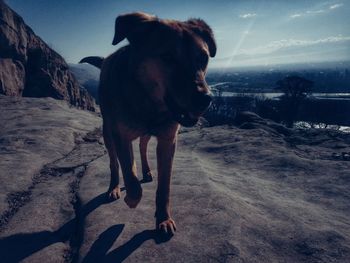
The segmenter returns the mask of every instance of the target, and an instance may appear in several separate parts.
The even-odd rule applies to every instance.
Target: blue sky
[[[232,67],[297,63],[350,60],[350,1],[333,0],[329,1],[276,1],[263,1],[205,0],[199,1],[187,0],[168,1],[164,0],[58,0],[5,0],[13,9],[23,17],[28,25],[32,27],[34,31],[57,51],[70,63],[76,63],[83,57],[90,55],[97,55],[106,56],[117,49],[111,45],[114,28],[114,21],[117,15],[135,11],[142,11],[157,15],[161,18],[167,18],[185,20],[191,17],[199,17],[203,19],[213,28],[218,47],[217,57],[210,62],[210,67]]]

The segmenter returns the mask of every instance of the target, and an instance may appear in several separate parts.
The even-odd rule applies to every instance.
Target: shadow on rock
[[[115,241],[119,236],[122,232],[125,225],[119,224],[109,228],[99,236],[82,262],[85,263],[101,262],[108,263],[115,263],[122,262],[141,246],[145,241],[152,239],[158,244],[169,241],[171,237],[162,235],[156,230],[145,230],[137,234],[124,244],[120,246],[111,252],[107,253],[112,246]]]
[[[66,223],[56,231],[46,231],[31,233],[17,234],[0,239],[0,248],[1,262],[5,262],[9,263],[14,262],[18,262],[35,253],[55,243],[76,240],[77,237],[71,235],[78,235],[76,230],[78,224],[82,224],[82,220],[90,213],[100,206],[109,202],[106,198],[105,192],[94,198],[81,208],[81,212],[79,216],[71,220]]]
[[[78,261],[78,250],[82,242],[83,232],[82,226],[87,215],[88,215],[100,206],[112,202],[106,195],[106,193],[102,193],[91,200],[80,208],[80,212],[72,219],[55,231],[45,231],[30,233],[17,234],[0,239],[0,248],[1,262],[11,263],[18,262],[43,249],[55,243],[69,241],[72,249],[71,254],[67,255],[72,262]],[[107,252],[121,233],[125,225],[121,224],[111,227],[103,233],[93,245],[88,254],[85,258],[83,262],[121,262],[130,255],[147,240],[154,239],[157,244],[170,240],[157,234],[157,230],[146,230],[134,236],[130,241],[113,251],[107,254]],[[147,181],[141,180],[140,184],[147,183]],[[125,191],[125,187],[121,187],[121,191]]]

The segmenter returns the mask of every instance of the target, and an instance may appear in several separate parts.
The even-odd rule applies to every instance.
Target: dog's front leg
[[[158,137],[157,154],[158,178],[158,184],[156,196],[156,228],[163,232],[163,233],[173,235],[176,230],[176,226],[174,221],[171,217],[170,212],[169,199],[171,174],[173,161],[176,145],[176,134],[170,138],[166,138]]]
[[[111,171],[110,184],[107,193],[109,199],[115,199],[113,200],[119,199],[121,195],[120,191],[119,182],[119,165],[117,157],[117,153],[115,148],[115,144],[112,133],[110,124],[106,121],[104,121],[103,128],[103,136],[106,148],[107,148],[109,156],[110,162],[110,173]]]
[[[123,199],[130,208],[135,208],[141,200],[142,194],[142,189],[139,181],[137,177],[136,164],[134,160],[132,145],[131,141],[120,136],[116,136],[115,140],[117,153],[120,165],[122,170],[124,182],[126,190],[126,197]]]

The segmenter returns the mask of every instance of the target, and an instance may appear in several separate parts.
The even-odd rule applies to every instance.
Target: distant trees
[[[232,103],[228,103],[227,100],[229,98],[224,98],[223,93],[223,89],[219,87],[219,88],[212,89],[214,96],[213,102],[208,110],[205,115],[205,119],[208,121],[211,126],[218,125],[220,125],[232,123],[233,119],[235,115],[235,108],[234,108]]]
[[[281,99],[281,114],[287,127],[292,127],[297,118],[300,106],[303,100],[306,98],[307,94],[311,92],[313,84],[313,81],[308,80],[302,77],[296,76],[288,76],[283,79],[276,82],[276,89],[283,92]]]
[[[275,82],[274,90],[278,89],[283,95],[278,98],[274,97],[270,98],[268,95],[258,95],[254,93],[237,93],[233,96],[225,96],[224,90],[214,87],[212,90],[214,95],[214,99],[212,105],[204,116],[211,126],[227,124],[235,124],[235,119],[238,114],[243,111],[251,111],[257,114],[263,118],[269,119],[279,123],[282,123],[289,127],[293,127],[296,121],[304,122],[305,127],[310,127],[339,129],[339,126],[350,126],[350,118],[348,113],[350,112],[350,100],[341,98],[339,99],[323,97],[322,99],[306,96],[311,92],[315,92],[311,82],[307,79],[298,77],[281,77],[281,81]],[[301,127],[302,123],[298,123],[298,127]]]
[[[313,85],[313,81],[308,80],[302,77],[296,76],[288,76],[281,80],[277,81],[276,85],[277,85],[276,89],[282,91],[284,94],[284,96],[295,99],[300,99],[306,97],[307,94],[310,93]]]

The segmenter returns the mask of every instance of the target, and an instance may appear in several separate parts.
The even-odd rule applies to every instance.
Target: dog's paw
[[[153,176],[151,172],[151,171],[146,172],[148,173],[143,173],[143,181],[146,182],[152,182],[153,180]]]
[[[126,195],[124,199],[125,203],[127,204],[129,208],[136,208],[141,199],[141,197],[137,198],[132,198],[127,195]]]
[[[173,219],[170,218],[162,222],[157,225],[157,230],[160,231],[161,234],[169,235],[171,236],[175,234],[176,229],[176,225]]]
[[[128,208],[136,208],[142,197],[142,190],[141,185],[137,178],[133,182],[133,184],[129,185],[127,189],[126,190],[126,195],[124,199],[125,203],[130,207]]]
[[[119,186],[115,187],[114,189],[110,190],[108,190],[107,195],[108,193],[108,198],[111,200],[116,200],[120,198],[121,197],[121,193],[120,188]]]

